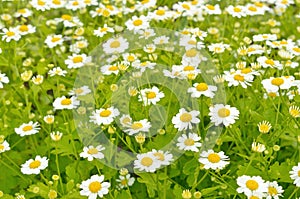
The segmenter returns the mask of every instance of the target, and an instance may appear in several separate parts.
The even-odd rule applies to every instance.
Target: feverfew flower
[[[49,48],[53,48],[57,46],[62,45],[64,40],[62,37],[62,35],[48,35],[45,41],[45,43]]]
[[[83,148],[83,152],[80,153],[80,157],[86,158],[89,160],[87,161],[91,161],[95,158],[96,159],[102,159],[104,158],[104,154],[100,151],[102,151],[106,148],[101,145],[99,145],[95,147],[94,146],[90,146],[86,147]]]
[[[6,75],[5,73],[1,73],[0,71],[0,88],[3,88],[3,83],[7,84],[8,82],[9,84],[9,79]]]
[[[120,174],[119,179],[116,180],[119,184],[116,186],[120,189],[127,187],[132,186],[135,181],[135,178],[130,176],[130,174],[126,174],[128,175],[121,175]]]
[[[22,137],[24,136],[31,135],[38,133],[40,129],[39,126],[38,122],[33,123],[31,120],[29,123],[24,123],[19,127],[14,129],[16,133]]]
[[[91,57],[86,55],[87,54],[73,54],[72,56],[68,56],[68,58],[69,59],[65,60],[65,65],[66,63],[67,67],[71,69],[72,68],[79,68],[83,66],[87,63],[91,62]]]
[[[222,124],[227,127],[228,126],[235,123],[235,120],[239,118],[239,110],[234,107],[230,107],[229,105],[217,104],[215,104],[215,105],[209,108],[210,112],[209,114],[211,122],[213,122],[216,126]]]
[[[64,96],[56,98],[54,102],[53,101],[53,106],[55,110],[69,109],[73,109],[77,107],[80,103],[75,96],[70,97],[72,98],[67,98]]]
[[[113,107],[105,108],[101,108],[94,111],[90,117],[90,122],[92,122],[96,124],[96,125],[100,125],[102,124],[107,125],[111,124],[114,120],[114,118],[118,116],[120,114],[119,110],[115,108],[112,106]]]
[[[126,26],[128,30],[132,30],[137,31],[142,29],[146,29],[149,28],[149,24],[148,20],[149,20],[148,18],[142,15],[138,17],[137,16],[133,16],[132,19],[127,20],[125,23]]]
[[[237,183],[239,187],[237,188],[237,192],[239,193],[243,193],[247,196],[250,196],[254,193],[264,193],[268,192],[268,187],[264,180],[259,176],[252,176],[242,175],[244,176],[239,176],[237,179]]]
[[[140,170],[138,171],[155,172],[160,166],[160,165],[159,161],[155,155],[151,153],[145,153],[143,154],[139,154],[138,153],[137,158],[134,162],[134,168]]]
[[[200,150],[197,148],[201,147],[202,144],[199,142],[198,141],[202,138],[195,133],[189,133],[188,135],[184,134],[182,135],[177,139],[178,143],[176,145],[180,150],[191,151],[197,152]]]
[[[128,129],[124,130],[125,133],[126,131],[129,135],[133,135],[136,134],[140,132],[149,132],[150,127],[151,129],[151,124],[147,119],[143,119],[141,120],[132,122],[129,127]]]
[[[3,32],[2,41],[10,42],[12,40],[18,41],[21,37],[21,36],[17,29],[15,28],[10,27],[9,29],[5,28],[2,29]]]
[[[104,177],[102,174],[101,176],[97,175],[93,175],[90,179],[84,181],[80,184],[80,188],[83,189],[80,191],[80,195],[84,196],[88,196],[88,199],[96,199],[98,195],[102,199],[104,195],[108,194],[109,190],[108,190],[111,185],[109,182],[102,182],[104,181]]]
[[[205,169],[211,169],[215,170],[217,169],[221,169],[225,168],[225,166],[229,164],[229,160],[228,156],[225,155],[223,151],[217,153],[212,150],[207,150],[209,151],[203,151],[200,155],[199,162],[203,164]]]
[[[91,91],[88,86],[83,86],[81,87],[72,89],[68,94],[72,96],[73,95],[79,96],[83,96],[88,94],[92,92]]]
[[[206,85],[208,84],[201,82],[203,83],[195,83],[194,82],[193,87],[188,88],[188,93],[191,93],[191,97],[194,98],[198,98],[202,95],[207,96],[205,97],[213,98],[215,94],[216,93],[213,93],[217,91],[217,87],[212,85]]]
[[[280,199],[278,198],[283,196],[282,194],[284,191],[281,186],[280,187],[276,181],[271,182],[267,181],[266,183],[268,187],[268,191],[267,194],[266,199],[270,199],[274,198],[275,199]]]
[[[159,90],[156,86],[153,86],[150,90],[150,88],[143,89],[140,91],[140,95],[138,97],[139,99],[137,100],[144,102],[142,103],[146,106],[151,104],[155,104],[160,101],[161,98],[164,98],[164,93]]]
[[[43,170],[47,168],[48,166],[48,161],[47,157],[42,157],[38,155],[39,156],[36,156],[34,160],[32,159],[31,159],[27,161],[23,164],[21,166],[21,172],[24,174],[28,174],[26,175],[33,174],[39,174],[41,170]]]
[[[51,77],[58,75],[59,76],[65,76],[66,73],[67,75],[67,71],[64,70],[59,67],[56,67],[48,71],[48,73],[50,76]]]
[[[176,128],[180,131],[190,129],[192,129],[192,124],[198,124],[200,121],[200,119],[196,117],[201,113],[199,111],[193,110],[189,112],[188,112],[183,108],[182,107],[179,111],[179,113],[175,115],[172,119],[172,123],[173,123],[175,128]]]
[[[5,140],[1,143],[0,144],[0,153],[2,153],[6,151],[9,151],[10,150],[9,143]]]
[[[291,179],[294,180],[293,184],[294,184],[298,187],[300,187],[300,164],[299,162],[297,166],[293,166],[292,171],[289,172]]]

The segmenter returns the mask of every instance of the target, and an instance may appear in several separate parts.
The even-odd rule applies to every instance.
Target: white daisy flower
[[[14,40],[16,41],[20,40],[21,36],[18,30],[15,28],[10,27],[9,29],[5,28],[2,29],[3,32],[2,41],[11,42],[9,41]]]
[[[56,67],[48,71],[48,73],[50,76],[51,77],[55,76],[56,75],[61,76],[65,76],[66,73],[67,75],[67,71],[64,70],[59,67]]]
[[[210,112],[209,114],[211,122],[215,124],[217,126],[221,124],[222,124],[227,127],[228,126],[235,123],[235,120],[239,118],[239,110],[234,107],[230,107],[229,105],[217,104],[215,104],[215,105],[209,108]]]
[[[172,16],[173,15],[171,11],[170,12],[167,6],[162,6],[164,7],[159,7],[155,10],[153,12],[149,12],[148,15],[149,18],[152,19],[156,20],[161,21],[171,18]]]
[[[254,76],[250,73],[243,73],[243,70],[236,70],[232,69],[229,71],[224,71],[224,77],[227,82],[229,87],[233,86],[237,86],[240,85],[244,88],[247,88],[247,86],[251,86],[252,81],[253,83]]]
[[[130,176],[130,174],[128,174],[124,176],[122,175],[119,176],[119,179],[116,180],[116,182],[120,183],[117,185],[119,189],[120,189],[131,186],[134,184],[135,180],[135,178]]]
[[[80,188],[83,189],[80,191],[80,195],[89,197],[87,198],[90,199],[96,199],[98,195],[102,199],[104,196],[104,195],[108,194],[111,184],[108,182],[103,182],[104,180],[104,175],[98,176],[100,175],[94,175],[89,179],[84,181],[80,184]]]
[[[138,61],[133,62],[132,65],[133,67],[139,70],[141,71],[139,72],[144,72],[147,68],[150,69],[154,69],[154,66],[157,64],[149,61],[142,62],[138,60]]]
[[[72,56],[68,56],[68,58],[69,59],[65,60],[65,63],[69,69],[74,68],[79,68],[83,66],[87,63],[91,62],[91,57],[86,55],[87,54],[73,54]]]
[[[105,65],[101,67],[101,72],[105,75],[109,75],[113,74],[118,75],[119,71],[119,67],[115,64],[111,64],[113,65]]]
[[[103,48],[104,52],[108,54],[118,53],[122,53],[129,48],[129,44],[126,39],[122,37],[117,37],[119,38],[112,38],[108,40],[108,41],[103,44]]]
[[[158,45],[159,44],[165,44],[169,43],[169,40],[170,38],[166,36],[160,36],[158,37],[157,37],[153,40],[154,44]]]
[[[278,198],[283,196],[282,194],[284,191],[281,186],[280,187],[276,181],[271,182],[267,181],[266,183],[268,187],[268,191],[267,194],[266,199],[280,199]]]
[[[10,149],[9,143],[5,140],[1,143],[0,144],[0,153],[2,153],[6,151],[9,151]]]
[[[293,181],[294,180],[293,184],[294,184],[298,187],[300,187],[300,161],[297,166],[293,166],[291,171],[289,171],[290,177]]]
[[[206,85],[208,84],[201,82],[203,83],[195,83],[194,82],[193,87],[188,88],[187,92],[190,93],[192,98],[198,98],[202,95],[207,96],[205,97],[213,98],[215,94],[216,93],[213,93],[217,91],[217,87],[212,85]]]
[[[56,132],[52,132],[51,131],[50,136],[53,141],[60,141],[63,135],[64,134],[58,131]]]
[[[90,146],[86,147],[83,148],[83,152],[80,153],[80,157],[86,158],[89,160],[87,161],[91,161],[95,158],[96,159],[102,159],[104,158],[104,154],[100,151],[102,151],[106,148],[101,145],[99,145],[95,147],[94,146]]]
[[[294,77],[292,76],[287,76],[289,77],[283,76],[281,77],[270,77],[269,79],[265,79],[261,82],[264,88],[269,92],[277,92],[279,89],[286,90],[292,87],[293,85]]]
[[[102,37],[109,32],[112,33],[114,32],[114,29],[110,27],[107,26],[107,24],[104,24],[104,26],[102,28],[100,27],[97,29],[93,31],[93,34],[98,37]]]
[[[132,117],[131,119],[130,115],[122,115],[121,119],[120,117],[120,122],[123,127],[130,127],[132,123]]]
[[[18,31],[20,35],[25,35],[30,34],[36,32],[36,27],[33,26],[29,24],[30,25],[18,25],[16,28]]]
[[[54,123],[54,119],[55,119],[54,115],[47,115],[42,119],[48,124],[53,124]]]
[[[154,154],[150,153],[145,153],[143,154],[137,154],[137,158],[134,162],[134,168],[140,170],[138,171],[154,172],[161,166],[160,163],[160,162]]]
[[[37,85],[39,85],[43,83],[44,77],[41,75],[37,75],[32,77],[32,82]]]
[[[148,153],[152,153],[155,157],[156,156],[158,160],[160,163],[160,165],[170,165],[173,160],[173,155],[167,151],[165,152],[161,150],[152,149],[152,151]]]
[[[253,40],[254,42],[267,41],[272,41],[277,40],[277,35],[275,34],[257,34],[259,35],[255,35],[253,36]]]
[[[280,70],[284,68],[283,67],[281,63],[277,60],[270,59],[265,56],[262,56],[257,58],[257,62],[264,68],[276,68]]]
[[[65,0],[51,0],[51,2],[49,2],[49,4],[50,8],[55,9],[61,8],[65,6],[66,2]]]
[[[34,174],[39,174],[41,170],[43,170],[47,168],[48,166],[48,161],[47,157],[42,157],[38,155],[38,156],[35,157],[35,159],[31,159],[26,161],[25,163],[21,165],[21,171],[22,173],[27,175]]]
[[[142,101],[145,106],[152,104],[156,105],[155,104],[160,101],[160,99],[165,97],[164,93],[159,90],[156,86],[154,86],[150,89],[151,88],[142,89],[138,97],[138,101]]]
[[[229,6],[225,9],[232,17],[242,18],[240,17],[245,17],[247,15],[245,11],[245,7],[243,6],[238,6],[240,5],[234,6],[231,5]]]
[[[222,170],[227,165],[231,162],[227,161],[229,160],[228,156],[225,155],[223,151],[217,153],[212,150],[207,150],[209,151],[203,151],[200,155],[199,162],[203,164],[205,169],[211,169],[215,170],[220,169]]]
[[[239,176],[237,179],[237,183],[239,187],[237,188],[237,192],[239,193],[243,193],[248,196],[249,196],[254,193],[264,193],[268,192],[268,187],[264,180],[259,176],[252,176],[242,175],[244,176]]]
[[[46,44],[49,48],[53,48],[59,45],[62,45],[64,40],[62,37],[62,35],[48,35],[45,41]]]
[[[210,15],[214,14],[218,15],[222,13],[221,9],[220,8],[219,4],[214,5],[208,4],[207,4],[203,6],[203,9]]]
[[[66,27],[75,27],[77,26],[82,27],[83,25],[83,24],[78,17],[69,15],[67,14],[63,14],[60,18],[56,18],[55,21],[60,22],[62,22],[65,28]]]
[[[67,98],[64,96],[56,98],[54,102],[53,101],[53,106],[55,110],[69,109],[73,109],[77,107],[80,103],[75,96],[70,97],[72,98]]]
[[[208,46],[209,51],[213,53],[214,54],[219,54],[224,52],[225,50],[226,49],[230,47],[228,44],[218,43],[213,43],[209,45]]]
[[[199,150],[198,148],[202,146],[202,145],[199,141],[201,140],[201,136],[200,138],[196,133],[189,133],[188,136],[184,134],[182,135],[177,139],[178,143],[176,145],[180,150],[191,151],[198,152]]]
[[[86,4],[85,6],[84,1],[80,0],[70,0],[69,2],[68,0],[65,6],[65,8],[70,10],[74,11],[85,8]]]
[[[5,84],[9,83],[9,79],[6,75],[5,73],[1,73],[0,71],[0,88],[3,88],[3,82]]]
[[[132,135],[136,134],[140,132],[149,132],[149,130],[151,127],[151,126],[150,122],[146,119],[142,119],[142,120],[132,122],[129,128],[123,131],[126,132],[130,135]]]
[[[50,7],[47,1],[45,0],[31,0],[30,3],[32,6],[33,7],[37,10],[43,11],[50,10]]]
[[[83,96],[88,94],[92,92],[91,91],[88,86],[83,86],[81,87],[72,89],[68,94],[72,96],[74,95],[77,96]]]
[[[24,123],[19,127],[14,129],[16,133],[17,134],[21,136],[21,137],[29,135],[32,135],[38,133],[40,129],[39,127],[39,123],[37,122],[33,123],[31,120],[29,123]]]
[[[102,124],[107,125],[111,124],[114,120],[114,118],[118,116],[120,114],[119,110],[115,108],[112,106],[113,107],[105,108],[107,109],[102,108],[95,110],[90,117],[90,122],[92,122],[96,124],[96,125],[100,125]]]
[[[126,26],[128,30],[132,30],[136,31],[138,30],[145,29],[149,28],[149,23],[148,19],[149,20],[146,16],[142,15],[138,17],[136,16],[134,16],[130,19],[125,22],[125,26]]]
[[[139,38],[142,38],[147,39],[151,37],[156,35],[155,31],[152,29],[148,29],[142,30],[144,29],[138,31],[139,36],[140,34]]]
[[[172,123],[173,123],[175,128],[176,128],[180,131],[190,129],[192,129],[192,124],[198,124],[200,121],[200,119],[196,117],[201,113],[199,111],[193,110],[189,112],[188,112],[183,108],[182,107],[179,111],[179,113],[175,115],[172,119]]]
[[[21,8],[23,9],[19,9],[16,13],[15,11],[14,17],[19,18],[17,17],[22,17],[26,18],[32,15],[32,11],[26,8]]]

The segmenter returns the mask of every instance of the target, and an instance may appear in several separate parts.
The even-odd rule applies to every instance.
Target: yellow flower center
[[[15,35],[15,33],[11,31],[7,31],[9,32],[6,32],[6,35],[9,37],[11,37]]]
[[[230,110],[226,108],[220,108],[218,111],[218,113],[219,117],[224,118],[229,116],[230,114]]]
[[[275,78],[271,80],[271,84],[278,86],[282,85],[284,82],[284,80],[282,78],[278,77],[279,78]]]
[[[193,71],[194,69],[194,67],[192,66],[185,66],[183,70],[184,71]]]
[[[104,17],[106,17],[110,16],[110,11],[106,9],[102,11],[104,12],[102,13]]]
[[[275,64],[273,60],[271,59],[267,59],[265,62],[265,63],[270,65],[273,66]]]
[[[276,97],[278,95],[274,92],[270,92],[269,91],[268,96],[272,97]]]
[[[241,12],[241,8],[237,7],[234,7],[233,10],[235,12]]]
[[[116,41],[111,42],[110,47],[113,48],[117,48],[121,46],[119,45],[121,45],[119,41],[115,40]]]
[[[133,130],[137,130],[143,128],[143,124],[139,122],[134,122],[131,126],[131,127]]]
[[[147,93],[146,92],[146,96],[148,99],[152,99],[156,97],[156,93],[151,91]]]
[[[29,30],[28,26],[26,25],[21,25],[19,28],[19,29],[21,32],[25,32]]]
[[[193,139],[189,138],[185,140],[184,143],[186,146],[192,146],[196,143],[195,142]]]
[[[221,158],[220,157],[217,153],[212,153],[208,155],[208,158],[209,162],[213,163],[217,163],[220,162]]]
[[[59,0],[53,0],[52,3],[56,5],[60,5],[61,3],[61,1]]]
[[[268,193],[272,196],[274,196],[278,194],[277,189],[274,187],[268,187]]]
[[[300,169],[298,172],[298,177],[300,177]]]
[[[300,48],[296,47],[294,47],[293,50],[298,53],[300,53]]]
[[[143,24],[143,21],[141,19],[137,19],[133,21],[133,25],[135,26],[139,26]]]
[[[149,3],[150,0],[145,0],[141,1],[142,4],[146,4]]]
[[[253,6],[251,6],[247,9],[250,11],[255,12],[257,11],[257,8]]]
[[[51,39],[51,43],[52,41],[53,43],[59,41],[61,39],[58,37],[54,37]]]
[[[74,1],[72,5],[74,6],[78,6],[79,5],[78,1]]]
[[[268,132],[269,130],[269,126],[266,124],[261,124],[259,127],[259,131],[262,132]]]
[[[189,39],[188,44],[192,45],[196,45],[194,44],[198,43],[194,40],[190,40]]]
[[[83,91],[83,89],[79,88],[75,90],[76,95],[77,94],[81,94]]]
[[[206,5],[206,7],[210,10],[215,10],[215,7],[212,5]]]
[[[117,71],[118,69],[118,67],[116,66],[110,66],[109,69],[109,71]]]
[[[182,7],[187,10],[190,10],[190,6],[187,4],[182,4]]]
[[[127,117],[123,119],[122,122],[122,123],[127,124],[131,122],[131,119]]]
[[[250,196],[250,198],[248,199],[260,199],[256,196]]]
[[[110,116],[112,112],[109,110],[103,110],[100,114],[101,117],[106,117]]]
[[[96,181],[92,182],[89,184],[89,189],[92,193],[96,193],[101,190],[102,186],[100,182]]]
[[[244,81],[244,76],[237,74],[238,75],[234,75],[234,80],[240,81]]]
[[[83,58],[80,56],[75,56],[73,59],[74,64],[75,63],[79,63],[83,61]]]
[[[300,114],[299,110],[295,109],[291,109],[289,112],[291,116],[296,117],[298,117]]]
[[[241,73],[245,74],[249,74],[248,73],[252,72],[251,68],[245,68],[241,70]]]
[[[34,161],[29,164],[29,168],[31,169],[35,169],[39,167],[41,164],[42,163],[38,160],[36,160]]]
[[[126,184],[127,186],[127,181],[128,180],[124,179],[123,180],[122,179],[120,183],[125,186]]]
[[[65,98],[67,99],[63,99],[61,102],[61,105],[71,105],[72,102],[71,99]]]
[[[45,4],[45,2],[40,0],[38,0],[37,4],[41,6],[44,6]]]
[[[157,15],[161,16],[165,14],[165,10],[161,9],[156,11],[156,15]]]
[[[158,160],[163,161],[165,160],[165,158],[164,154],[157,152],[153,154],[155,155],[153,156],[156,156]]]
[[[180,116],[180,120],[183,122],[190,122],[192,119],[192,115],[188,113],[184,113]]]
[[[129,55],[127,58],[127,59],[129,62],[133,62],[135,59],[136,58],[132,55]]]
[[[254,180],[248,180],[246,183],[246,187],[252,191],[257,190],[259,186],[259,184]]]
[[[187,50],[185,54],[186,54],[187,57],[195,57],[197,54],[197,50],[195,49],[189,49],[191,50]]]
[[[0,151],[4,150],[4,148],[5,148],[3,144],[0,144]]]
[[[67,20],[68,21],[72,20],[72,16],[65,14],[64,15],[63,14],[61,18],[64,20]]]
[[[205,83],[199,83],[196,87],[197,91],[204,91],[208,90],[208,85]]]
[[[86,152],[89,154],[93,155],[98,153],[98,150],[95,148],[91,148]]]
[[[143,166],[147,166],[148,167],[152,165],[153,163],[153,159],[149,157],[144,157],[143,159],[142,157],[141,163]]]
[[[21,9],[17,11],[19,12],[17,13],[25,14],[26,12],[26,10],[25,9]]]
[[[26,125],[28,126],[25,126],[21,129],[24,131],[29,131],[33,129],[34,128],[30,125]]]

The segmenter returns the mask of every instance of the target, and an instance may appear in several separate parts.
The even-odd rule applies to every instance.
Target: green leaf
[[[194,173],[196,168],[199,167],[199,163],[197,159],[194,158],[190,160],[191,161],[186,162],[183,168],[183,173],[187,175],[192,174]]]

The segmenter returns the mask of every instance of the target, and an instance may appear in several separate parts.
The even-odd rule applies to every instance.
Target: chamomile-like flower
[[[182,135],[177,139],[178,143],[176,145],[180,150],[191,151],[198,152],[199,150],[199,146],[200,148],[202,144],[199,142],[201,139],[202,138],[195,133],[189,133],[188,135],[184,134]]]
[[[110,27],[109,28],[107,24],[103,24],[105,25],[102,27],[97,28],[99,29],[94,30],[94,32],[93,32],[95,36],[100,37],[102,37],[109,32],[112,33],[114,32],[114,29]]]
[[[252,176],[242,175],[244,176],[239,176],[237,179],[237,183],[239,187],[237,188],[237,192],[239,193],[243,193],[248,196],[249,196],[254,193],[265,193],[268,191],[268,187],[264,180],[259,176]]]
[[[20,127],[14,129],[16,133],[17,134],[21,136],[21,137],[29,135],[32,135],[38,133],[40,129],[38,122],[29,121],[31,122],[27,123],[23,123]]]
[[[21,171],[22,173],[27,175],[34,174],[39,174],[41,170],[43,170],[47,168],[48,166],[48,161],[47,157],[42,157],[38,155],[38,156],[35,157],[35,159],[31,159],[27,161],[23,164],[21,166]]]
[[[9,41],[14,40],[16,41],[20,40],[21,36],[18,30],[15,28],[10,27],[9,29],[5,28],[2,29],[3,33],[2,37],[2,41],[11,42]]]
[[[92,92],[91,91],[88,86],[83,86],[81,87],[72,89],[69,93],[69,95],[83,96],[88,94]]]
[[[210,112],[209,114],[211,122],[213,122],[216,126],[222,124],[225,126],[228,126],[235,123],[235,120],[239,118],[239,110],[234,107],[230,107],[229,105],[217,104],[215,104],[215,105],[209,108]]]
[[[270,122],[264,120],[264,121],[258,123],[258,126],[257,124],[259,132],[264,133],[268,133],[272,127],[272,124],[271,126]]]
[[[65,76],[66,73],[67,75],[67,71],[64,70],[59,67],[56,67],[48,71],[48,74],[51,76],[49,77],[57,76],[55,75],[60,76]]]
[[[137,16],[133,16],[131,20],[130,18],[129,20],[125,22],[125,24],[128,30],[132,30],[137,31],[142,29],[146,29],[150,27],[149,26],[148,18],[145,16],[142,15],[138,17]]]
[[[2,153],[6,151],[9,151],[10,149],[9,143],[5,140],[1,143],[0,144],[0,153]]]
[[[138,154],[136,160],[134,162],[134,168],[140,170],[138,171],[154,172],[161,166],[160,163],[160,162],[156,156],[152,153],[145,153],[143,154]]]
[[[129,135],[133,135],[136,134],[140,132],[148,132],[151,127],[151,123],[146,119],[142,119],[142,120],[132,122],[128,128],[129,129],[124,130],[125,133],[126,131]]]
[[[173,155],[167,151],[163,152],[165,151],[153,149],[150,153],[151,153],[155,156],[156,156],[158,160],[160,163],[160,165],[166,165],[164,166],[170,165],[173,160]]]
[[[300,117],[300,108],[298,106],[292,105],[294,106],[289,107],[289,113],[292,117],[296,118]]]
[[[203,164],[205,169],[212,169],[214,170],[219,169],[223,169],[226,165],[230,164],[229,163],[228,159],[229,160],[228,156],[225,155],[223,151],[217,153],[212,150],[207,150],[209,151],[203,151],[200,155],[199,162]]]
[[[188,93],[191,93],[191,97],[194,98],[198,98],[202,95],[207,96],[205,97],[213,98],[215,94],[216,93],[213,93],[217,91],[217,87],[212,85],[208,85],[208,84],[201,82],[203,83],[195,83],[194,82],[193,87],[188,88]]]
[[[83,189],[80,191],[80,195],[89,197],[87,198],[90,199],[95,199],[99,196],[101,198],[105,197],[103,196],[107,194],[108,194],[111,184],[108,182],[104,182],[104,175],[98,176],[100,175],[94,175],[89,179],[84,181],[80,184],[80,188]]]
[[[293,184],[294,184],[298,187],[300,187],[300,164],[299,162],[297,166],[293,166],[291,171],[289,172],[290,176],[291,179],[294,180]]]
[[[138,100],[142,102],[146,106],[151,104],[155,104],[160,101],[160,99],[165,97],[164,93],[159,90],[156,86],[154,86],[151,88],[142,89],[140,92],[140,95],[138,96]]]
[[[73,109],[77,107],[80,103],[75,96],[73,96],[70,98],[68,98],[64,96],[56,98],[54,102],[53,101],[53,106],[55,110],[69,109]]]
[[[86,55],[87,54],[73,54],[72,56],[68,56],[68,58],[69,59],[65,60],[65,65],[66,63],[67,67],[71,69],[72,68],[79,68],[83,66],[87,63],[91,62],[91,57]]]
[[[101,145],[99,145],[95,147],[94,146],[90,146],[86,147],[83,148],[83,152],[80,153],[80,157],[86,158],[89,160],[87,161],[91,161],[95,158],[96,159],[102,159],[104,158],[104,154],[100,151],[102,151],[106,148]]]
[[[9,79],[6,75],[5,73],[1,73],[0,71],[0,88],[3,88],[3,82],[5,84],[9,83]]]
[[[284,76],[280,77],[270,77],[269,79],[265,79],[261,82],[264,88],[269,92],[276,92],[280,89],[286,90],[292,87],[293,83],[294,77],[290,76]]]
[[[94,111],[90,117],[90,122],[92,122],[96,124],[96,125],[100,125],[102,124],[107,125],[111,124],[114,120],[114,118],[118,116],[120,113],[118,109],[113,107],[105,108],[101,108]]]
[[[198,117],[200,113],[199,111],[193,110],[189,112],[187,111],[183,108],[182,107],[179,111],[179,113],[175,115],[172,119],[172,123],[173,123],[175,128],[176,128],[180,131],[190,129],[192,129],[192,124],[198,124],[200,121],[200,119],[196,117]]]
[[[106,41],[103,45],[103,49],[105,53],[109,54],[118,53],[123,53],[127,48],[128,50],[129,44],[126,39],[122,37],[117,37],[119,38],[112,38]]]
[[[281,186],[280,187],[276,181],[271,182],[267,181],[266,183],[268,187],[268,191],[267,194],[266,199],[280,199],[278,198],[283,196],[282,194],[284,191]]]
[[[55,47],[63,44],[64,38],[63,40],[62,35],[48,35],[45,41],[46,45],[50,48],[54,48]]]
[[[120,175],[118,179],[116,180],[119,184],[118,183],[118,188],[122,189],[123,188],[128,187],[133,185],[135,181],[135,178],[130,176],[130,174],[126,174],[128,175]]]

